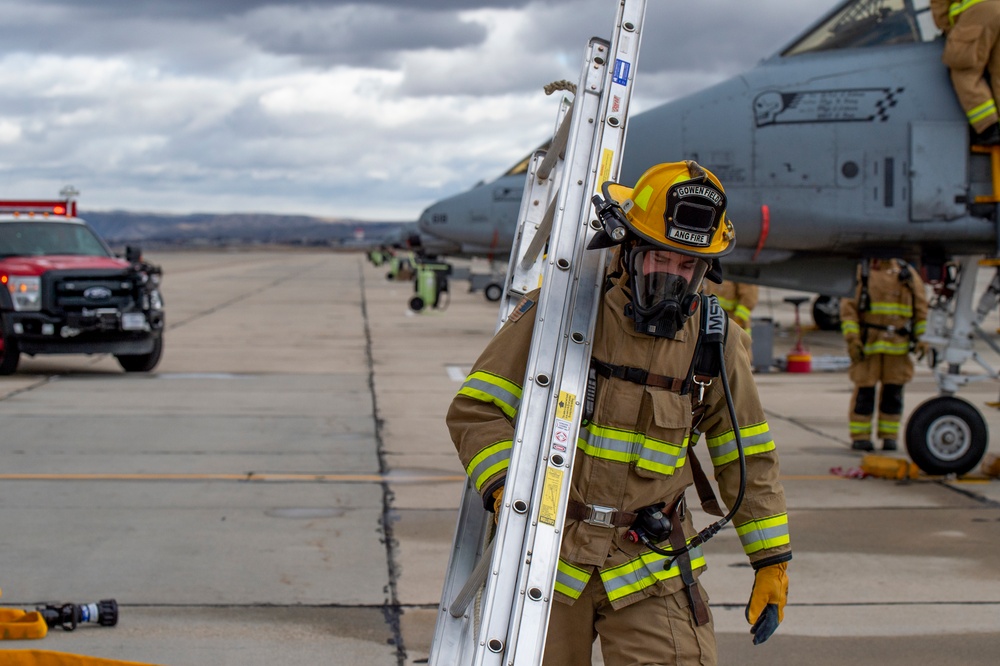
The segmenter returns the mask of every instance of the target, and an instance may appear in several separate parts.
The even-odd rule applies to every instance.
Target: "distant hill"
[[[112,245],[139,244],[146,248],[195,245],[220,246],[269,244],[320,246],[349,246],[366,245],[392,233],[396,233],[407,223],[386,221],[336,220],[300,215],[252,214],[200,214],[174,215],[120,211],[91,211],[81,210],[79,215]]]

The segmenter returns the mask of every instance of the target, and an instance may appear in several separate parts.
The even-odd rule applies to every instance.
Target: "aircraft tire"
[[[499,301],[503,294],[503,289],[500,284],[493,282],[486,285],[484,289],[484,295],[487,301],[494,302]]]
[[[410,299],[409,304],[410,309],[415,312],[419,312],[423,310],[425,306],[424,300],[419,296],[415,296]]]
[[[819,295],[814,301],[812,307],[812,314],[814,322],[819,329],[826,331],[840,330],[839,298],[830,296]]]
[[[3,337],[2,328],[0,324],[0,376],[11,375],[16,371],[20,358],[19,346],[16,340]]]
[[[985,420],[976,408],[965,400],[951,396],[939,396],[925,401],[916,408],[907,422],[905,434],[907,450],[911,458],[921,470],[930,475],[964,474],[970,471],[980,462],[988,446],[988,429]]]

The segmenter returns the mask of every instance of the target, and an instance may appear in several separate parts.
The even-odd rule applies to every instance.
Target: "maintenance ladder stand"
[[[620,0],[612,42],[592,38],[572,103],[561,103],[551,148],[533,155],[519,212],[519,232],[512,249],[498,320],[498,330],[525,293],[541,285],[534,330],[500,514],[497,525],[470,480],[464,493],[430,654],[431,666],[540,664],[543,654],[578,434],[592,348],[591,344],[606,264],[606,251],[584,251],[599,227],[590,202],[604,181],[617,180],[625,141],[626,120],[647,0]]]

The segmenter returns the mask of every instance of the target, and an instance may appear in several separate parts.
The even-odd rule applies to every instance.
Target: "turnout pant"
[[[543,661],[543,666],[590,666],[594,641],[600,636],[602,653],[606,666],[619,666],[647,664],[716,666],[717,658],[713,621],[698,627],[691,612],[685,588],[666,596],[651,596],[616,611],[611,606],[599,576],[594,574],[579,599],[571,606],[559,601],[553,601]]]
[[[963,11],[948,34],[942,57],[943,63],[949,68],[952,83],[959,102],[966,113],[969,122],[978,133],[998,121],[996,99],[1000,97],[1000,15],[1000,2],[981,2]],[[983,77],[986,70],[991,73],[992,85]]]
[[[903,407],[903,386],[913,378],[913,363],[908,354],[898,355],[875,354],[865,357],[861,362],[852,363],[848,375],[855,386],[851,402],[849,423],[851,441],[872,440],[872,418],[878,405],[877,436],[881,439],[898,439],[898,435]]]

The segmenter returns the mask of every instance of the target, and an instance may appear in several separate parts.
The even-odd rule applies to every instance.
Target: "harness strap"
[[[686,588],[688,599],[696,625],[701,626],[706,624],[711,620],[697,580],[693,574],[689,552],[685,552],[675,559],[679,568],[681,578]],[[669,536],[669,540],[672,550],[682,550],[686,545],[682,522],[685,511],[685,502],[683,494],[676,504],[671,508],[670,517],[672,528]]]
[[[688,457],[691,465],[694,484],[702,507],[709,515],[724,516],[725,514],[703,469],[700,462],[694,452],[690,451]]]
[[[683,395],[687,393],[689,387],[685,381],[681,379],[652,373],[640,368],[609,364],[596,359],[592,359],[592,365],[598,374],[606,378],[616,378],[637,384],[665,389]]]

